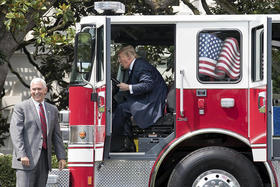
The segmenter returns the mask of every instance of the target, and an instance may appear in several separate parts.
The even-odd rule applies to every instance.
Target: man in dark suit
[[[59,162],[59,168],[62,169],[66,166],[66,155],[63,142],[61,136],[60,128],[58,122],[58,111],[55,106],[45,102],[44,99],[47,92],[46,82],[40,78],[36,78],[31,81],[30,88],[31,98],[15,106],[10,125],[10,133],[13,144],[13,153],[12,166],[16,171],[16,187],[42,187],[46,186],[48,175],[48,171],[51,170],[51,164],[52,144]]]
[[[129,77],[127,83],[121,83],[117,85],[120,91],[124,91],[128,92],[128,94],[125,101],[119,104],[116,109],[113,119],[113,135],[123,136],[123,146],[120,151],[124,152],[135,151],[135,147],[131,137],[132,136],[130,119],[131,115],[136,124],[141,128],[146,128],[154,124],[163,114],[167,92],[167,87],[161,75],[156,68],[149,63],[145,60],[141,58],[137,58],[137,55],[133,46],[129,45],[120,49],[118,53],[118,59],[120,63],[123,68],[129,70]]]

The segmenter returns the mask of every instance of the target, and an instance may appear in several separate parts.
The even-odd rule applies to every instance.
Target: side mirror
[[[76,35],[76,61],[77,69],[79,73],[87,73],[91,71],[92,64],[91,60],[92,62],[92,37],[90,33],[82,32],[81,32]]]

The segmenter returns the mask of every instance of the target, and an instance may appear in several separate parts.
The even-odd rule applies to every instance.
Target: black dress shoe
[[[132,139],[132,138],[126,136],[126,137],[123,138],[123,144],[120,150],[118,151],[121,152],[136,152],[136,148],[134,143]]]

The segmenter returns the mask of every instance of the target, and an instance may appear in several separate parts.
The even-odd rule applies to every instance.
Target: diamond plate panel
[[[130,160],[112,160],[103,162],[97,162],[96,164],[95,171],[96,175],[95,180],[96,187],[147,187],[149,182],[150,173],[155,161],[145,160],[136,160],[138,161]]]
[[[70,173],[68,169],[64,169],[60,171],[59,169],[52,169],[52,171],[48,174],[51,175],[57,175],[58,177],[57,183],[53,184],[51,184],[47,183],[46,187],[69,187],[69,177]]]
[[[274,168],[275,174],[276,172],[277,179],[275,179],[279,182],[277,183],[280,184],[280,165],[279,161],[272,161],[272,164]]]

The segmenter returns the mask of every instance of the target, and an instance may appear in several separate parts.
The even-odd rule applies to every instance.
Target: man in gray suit
[[[51,164],[52,144],[59,162],[59,169],[63,169],[66,164],[66,155],[63,142],[61,136],[60,128],[58,122],[58,111],[56,107],[44,101],[47,91],[46,82],[40,78],[36,78],[31,81],[30,86],[31,98],[15,106],[10,125],[10,133],[13,144],[13,151],[12,168],[16,169],[17,187],[42,187],[46,186],[48,174],[48,171],[51,170]]]

